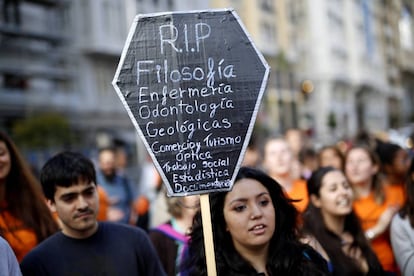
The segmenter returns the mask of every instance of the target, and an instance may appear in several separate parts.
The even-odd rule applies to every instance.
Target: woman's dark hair
[[[246,178],[257,180],[268,190],[275,210],[275,232],[270,241],[267,268],[268,272],[272,275],[324,275],[325,264],[324,261],[318,258],[314,261],[304,256],[316,254],[310,247],[299,242],[297,235],[296,223],[298,214],[295,208],[290,201],[285,195],[281,187],[277,182],[260,170],[246,167],[241,167],[235,181],[237,186],[237,181]],[[211,221],[214,240],[216,266],[218,275],[257,275],[255,269],[246,261],[242,257],[236,250],[232,242],[231,234],[226,230],[226,224],[223,212],[225,198],[228,192],[216,192],[210,194],[211,214]],[[187,265],[190,271],[190,275],[207,275],[205,257],[202,225],[200,211],[195,216],[189,247],[189,256],[191,256]],[[321,261],[318,264],[316,260]]]
[[[316,207],[310,200],[308,205],[303,214],[303,222],[302,235],[312,235],[321,245],[329,257],[333,265],[333,275],[364,275],[360,270],[354,260],[346,255],[342,249],[342,239],[337,235],[331,231],[325,226],[323,217],[320,208]],[[369,275],[379,275],[383,272],[381,266],[375,254],[371,249],[362,229],[359,220],[353,210],[345,218],[344,231],[352,235],[354,240],[350,247],[360,248],[369,265]],[[319,197],[323,179],[328,172],[341,171],[332,167],[321,167],[313,172],[307,184],[309,198],[313,196]]]
[[[65,151],[54,156],[46,162],[41,171],[40,179],[43,191],[47,199],[54,201],[54,195],[56,190],[56,186],[69,187],[75,184],[81,179],[89,183],[94,183],[96,186],[96,173],[92,161],[80,153]]]
[[[414,229],[414,159],[412,159],[408,172],[407,171],[407,176],[405,184],[405,199],[404,203],[399,212],[400,217],[403,218],[406,216],[408,217],[411,225]]]
[[[321,165],[322,161],[322,154],[326,151],[331,150],[335,152],[335,153],[341,161],[341,167],[340,169],[344,170],[345,158],[344,154],[337,145],[327,145],[318,150],[317,154],[318,164]]]
[[[10,137],[3,132],[0,131],[0,141],[4,142],[8,151],[10,156],[11,166],[10,172],[6,178],[5,199],[7,202],[7,209],[13,216],[22,221],[27,228],[33,229],[39,242],[45,239],[58,230],[58,226],[45,202],[45,200],[39,182],[32,172],[29,166]],[[7,227],[11,229],[17,226],[10,222],[9,221]]]
[[[403,149],[402,147],[396,144],[381,142],[376,148],[376,153],[377,153],[382,165],[392,165],[396,156],[399,151]]]

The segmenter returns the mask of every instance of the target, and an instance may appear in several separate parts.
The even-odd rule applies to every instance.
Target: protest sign
[[[220,10],[164,13],[144,15],[138,15],[135,19],[128,36],[113,82],[115,88],[118,94],[160,173],[170,195],[198,194],[230,189],[247,146],[269,73],[269,68],[262,55],[258,52],[234,11],[226,9]]]

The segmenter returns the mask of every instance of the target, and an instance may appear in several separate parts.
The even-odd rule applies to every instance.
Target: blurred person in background
[[[288,197],[297,201],[292,204],[301,212],[305,209],[308,203],[308,197],[306,185],[306,181],[300,178],[300,174],[298,175],[294,170],[295,158],[293,153],[285,139],[281,138],[269,138],[264,145],[263,164],[263,168],[267,174],[279,183],[283,188]]]
[[[330,272],[334,275],[354,276],[355,275],[383,275],[383,269],[364,234],[358,218],[352,209],[353,197],[353,191],[342,170],[332,167],[321,167],[315,171],[307,182],[309,197],[309,204],[303,214],[303,226],[302,230],[304,242],[310,245],[324,257],[328,261]]]
[[[307,146],[303,148],[302,148],[299,153],[299,159],[301,167],[301,178],[305,180],[309,179],[311,176],[313,171],[318,167],[317,154],[315,150],[311,147]]]
[[[345,157],[344,156],[343,152],[335,145],[327,145],[318,150],[317,154],[318,164],[319,167],[326,167],[331,166],[338,169],[343,170],[344,170]]]
[[[244,157],[242,162],[242,166],[246,166],[254,168],[258,167],[260,164],[260,152],[257,146],[255,137],[252,136],[250,140],[246,149]]]
[[[398,273],[398,268],[396,264],[390,242],[389,229],[392,217],[400,207],[397,202],[393,201],[394,196],[390,196],[389,190],[382,183],[379,175],[380,165],[380,160],[374,151],[370,148],[364,145],[355,145],[348,150],[345,159],[345,172],[347,177],[355,192],[355,200],[353,206],[356,213],[360,221],[366,236],[371,243],[371,245],[385,271],[394,273]]]
[[[292,173],[295,174],[295,178],[302,178],[303,176],[303,171],[302,164],[303,164],[300,160],[300,152],[305,148],[309,147],[309,146],[305,138],[305,134],[301,129],[295,128],[290,128],[285,131],[285,132],[283,137],[289,146],[293,154],[294,158],[292,168]]]
[[[136,221],[136,225],[147,231],[149,226],[149,210],[150,202],[148,196],[144,193],[137,193],[140,189],[138,181],[132,180],[128,172],[129,156],[127,151],[124,146],[117,146],[115,149],[115,162],[116,172],[121,176],[128,180],[128,181],[132,187],[136,194],[134,198],[133,205],[132,213],[137,215]],[[141,175],[143,170],[138,170]]]
[[[408,176],[405,185],[406,196],[402,207],[392,220],[390,233],[392,246],[395,258],[402,274],[405,276],[414,275],[414,161],[412,161],[407,174]]]
[[[404,202],[405,196],[405,183],[407,178],[407,174],[410,164],[410,158],[407,151],[400,146],[396,144],[382,142],[384,143],[379,143],[376,150],[379,156],[381,163],[381,171],[384,177],[384,184],[388,186],[387,188],[391,196],[395,197],[391,200],[397,202],[401,207]]]
[[[287,142],[293,153],[295,157],[298,157],[300,152],[306,145],[305,137],[303,131],[300,129],[292,128],[285,130],[284,138],[286,142]]]
[[[18,262],[14,253],[7,241],[5,240],[0,236],[0,275],[9,276],[22,276],[19,266]]]
[[[136,198],[136,191],[128,179],[117,171],[115,160],[115,149],[111,147],[107,147],[99,150],[98,158],[97,179],[98,185],[103,188],[108,198],[109,203],[107,217],[108,221],[118,222],[136,225],[137,221],[137,217],[133,206]]]
[[[150,238],[153,243],[163,266],[168,275],[173,276],[180,275],[180,271],[182,270],[183,258],[188,244],[189,234],[190,234],[194,216],[196,212],[200,209],[200,200],[198,195],[191,195],[193,196],[175,197],[166,197],[166,202],[168,207],[168,211],[171,215],[171,219],[167,222],[160,225],[154,228],[150,229],[149,234]]]
[[[57,231],[58,231],[58,226],[46,204],[40,185],[38,181],[33,174],[29,166],[18,150],[15,144],[5,133],[0,131],[0,235],[9,243],[15,254],[19,263],[27,253],[39,243]]]
[[[128,158],[128,154],[125,148],[120,146],[119,146],[115,148],[114,147],[115,159],[115,166],[118,173],[123,176],[127,176]]]

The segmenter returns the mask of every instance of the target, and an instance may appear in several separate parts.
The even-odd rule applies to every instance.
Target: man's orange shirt
[[[97,188],[99,199],[99,211],[97,216],[97,220],[102,221],[106,221],[107,219],[107,214],[109,206],[109,200],[107,195],[105,191],[101,186],[97,186]]]
[[[308,204],[309,198],[308,199],[307,185],[305,180],[301,179],[298,179],[293,182],[292,188],[289,192],[285,192],[290,199],[300,200],[301,201],[293,202],[293,204],[300,213],[301,213],[305,210]]]
[[[2,233],[3,238],[7,241],[13,250],[16,256],[19,263],[27,253],[38,244],[38,240],[34,231],[24,226],[23,222],[11,215],[8,211],[5,210],[0,212],[0,230]]]
[[[382,205],[375,202],[373,191],[369,196],[355,200],[353,206],[357,215],[360,219],[361,225],[364,231],[376,225],[383,212],[391,205],[400,204],[405,199],[401,189],[395,187],[385,186],[384,189],[386,199]],[[390,241],[389,231],[387,231],[382,234],[371,241],[371,245],[385,271],[398,272],[398,268],[395,261]]]

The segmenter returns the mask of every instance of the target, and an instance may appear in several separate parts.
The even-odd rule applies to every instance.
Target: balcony
[[[48,7],[53,7],[58,5],[67,4],[68,2],[68,0],[25,0],[25,2],[34,3],[32,4],[42,5]]]
[[[23,38],[27,39],[45,41],[55,45],[62,44],[68,40],[68,38],[60,34],[56,31],[55,33],[48,30],[41,31],[29,30],[16,25],[1,23],[0,26],[0,34],[4,37],[1,39],[14,38]]]

